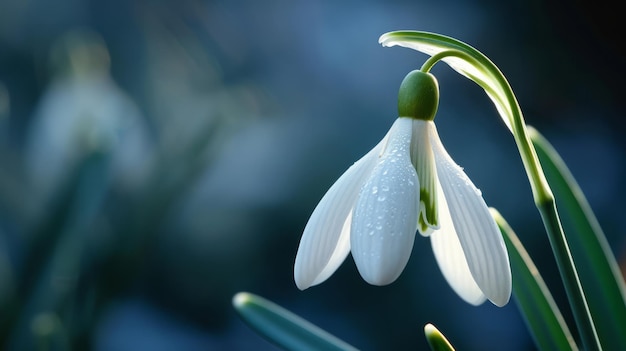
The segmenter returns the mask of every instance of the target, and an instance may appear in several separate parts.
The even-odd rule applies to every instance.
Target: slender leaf
[[[454,351],[453,347],[443,334],[432,324],[429,323],[424,326],[424,332],[429,345],[432,351]]]
[[[559,309],[536,267],[520,241],[512,229],[498,211],[492,208],[491,213],[499,227],[505,241],[509,254],[513,280],[513,296],[523,316],[527,326],[538,348],[542,350],[578,350],[577,346],[569,329],[565,322]]]
[[[10,302],[10,309],[4,318],[0,335],[0,343],[11,349],[29,349],[34,346],[31,325],[37,316],[48,313],[61,314],[74,304],[83,256],[83,250],[88,236],[85,235],[89,230],[94,218],[103,205],[109,186],[108,168],[110,164],[110,155],[97,150],[85,154],[77,165],[53,202],[54,206],[50,216],[39,225],[35,227],[33,244],[27,252],[25,264],[21,271],[18,292]]]
[[[261,297],[245,292],[239,292],[233,298],[233,305],[243,320],[253,329],[270,341],[287,350],[357,350],[355,348],[291,312]]]
[[[582,191],[567,167],[552,145],[534,128],[528,127],[529,135],[537,151],[538,157],[544,168],[547,179],[552,186],[557,204],[563,211],[562,221],[570,244],[571,252],[577,267],[582,286],[588,298],[589,308],[596,325],[601,344],[605,350],[626,350],[626,288],[615,258],[603,232]]]

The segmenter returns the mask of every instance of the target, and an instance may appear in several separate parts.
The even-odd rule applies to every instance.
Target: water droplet
[[[376,228],[378,230],[382,230],[383,226],[382,228],[382,225],[377,225]]]
[[[385,170],[383,173],[383,175],[387,175],[388,174],[388,170]]]
[[[369,232],[369,235],[372,236],[375,234],[375,231],[373,230]]]
[[[381,196],[378,197],[378,201],[382,202],[385,201],[386,197],[381,195]]]
[[[385,191],[389,191],[389,186],[385,185],[383,185],[382,187],[381,185],[381,190],[387,192]]]
[[[375,186],[373,187],[372,188],[372,194],[376,194],[378,192],[378,188],[379,187]]]

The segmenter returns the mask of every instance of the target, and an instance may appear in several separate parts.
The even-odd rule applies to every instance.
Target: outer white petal
[[[483,303],[486,298],[472,276],[460,242],[457,236],[443,191],[438,185],[438,209],[440,228],[430,235],[431,242],[434,254],[438,264],[446,280],[456,293],[465,301],[473,305],[479,305]]]
[[[503,306],[509,301],[511,290],[511,275],[508,256],[502,236],[485,203],[480,192],[473,184],[464,172],[450,157],[441,143],[433,123],[431,139],[440,182],[449,208],[451,218],[472,275],[477,284],[488,299],[497,306]]]
[[[408,118],[398,118],[390,131],[388,142],[379,161],[361,190],[353,214],[351,240],[351,251],[360,274],[369,284],[384,285],[391,283],[400,275],[407,263],[411,253],[417,228],[417,220],[419,205],[419,180],[410,159],[410,146],[412,130],[412,120]]]
[[[350,242],[349,238],[351,221],[351,214],[361,186],[369,176],[379,157],[382,148],[388,137],[388,133],[380,143],[348,169],[333,185],[323,197],[313,212],[303,232],[296,257],[294,268],[294,279],[298,288],[302,290],[321,283],[331,276],[345,259],[350,251]]]

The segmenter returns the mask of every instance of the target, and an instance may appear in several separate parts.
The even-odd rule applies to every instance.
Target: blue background
[[[302,292],[293,284],[292,267],[301,232],[316,203],[339,175],[380,140],[396,118],[397,89],[405,74],[421,66],[427,56],[404,48],[384,48],[376,42],[383,32],[405,29],[430,31],[455,37],[479,49],[498,65],[515,91],[528,123],[536,127],[554,144],[585,192],[618,259],[626,259],[624,214],[625,137],[622,83],[626,76],[616,11],[603,2],[515,1],[193,1],[157,1],[3,0],[0,4],[0,300],[3,344],[11,351],[47,344],[53,349],[134,350],[271,350],[277,349],[243,324],[230,305],[234,293],[247,290],[276,302],[362,350],[427,349],[422,329],[428,321],[440,328],[458,350],[496,349],[534,350],[533,342],[513,301],[501,309],[487,303],[478,308],[465,304],[447,285],[437,267],[428,240],[417,236],[410,262],[399,280],[386,287],[372,287],[361,280],[350,257],[327,282]],[[568,322],[573,325],[550,250],[514,141],[482,90],[441,63],[432,70],[439,80],[441,99],[436,122],[444,145],[482,191],[488,204],[498,209],[520,236],[552,290]],[[93,80],[81,81],[97,68],[105,67]],[[82,58],[83,71],[76,73],[76,57]]]

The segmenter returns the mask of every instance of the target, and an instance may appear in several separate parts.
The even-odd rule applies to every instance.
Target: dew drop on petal
[[[417,176],[408,151],[410,145],[412,120],[400,118],[400,123],[407,129],[398,134],[392,133],[393,140],[389,141],[387,152],[384,156],[385,164],[379,162],[362,188],[359,198],[355,204],[351,230],[364,233],[361,237],[351,236],[351,252],[360,273],[370,284],[385,285],[395,280],[405,267],[412,248],[413,240],[401,240],[410,234],[414,236],[417,225],[418,202],[419,189],[413,185],[409,185],[409,180],[418,185]],[[368,221],[372,223],[372,227],[365,227]],[[406,232],[401,237],[399,232]]]

